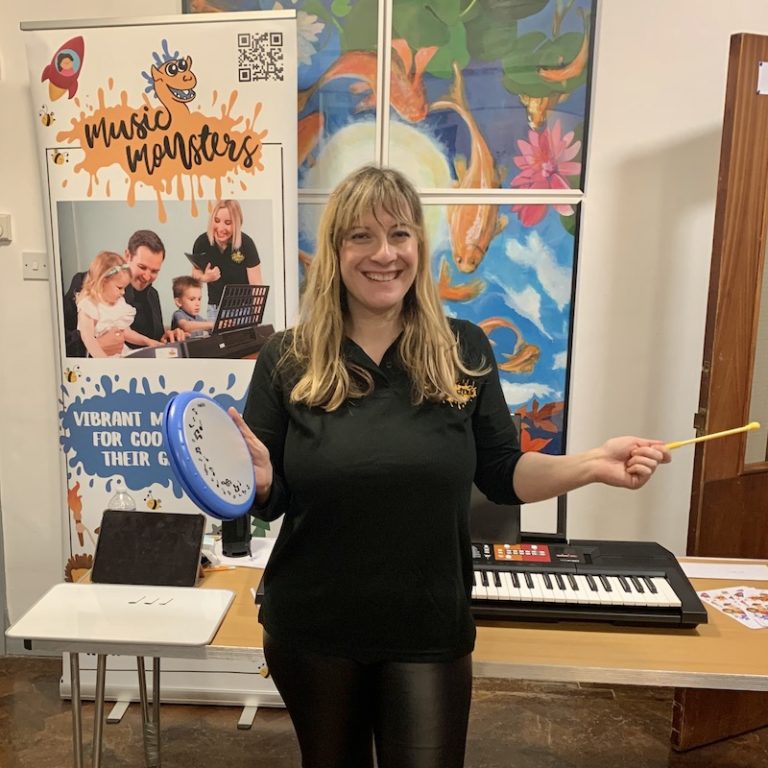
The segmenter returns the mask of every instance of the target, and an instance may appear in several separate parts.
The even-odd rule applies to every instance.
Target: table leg
[[[102,750],[102,737],[103,731],[104,709],[105,682],[107,658],[105,654],[98,654],[97,659],[97,671],[95,697],[95,703],[94,724],[92,754],[92,764],[93,768],[100,768],[101,764]]]
[[[139,686],[140,703],[142,716],[142,727],[149,717],[146,681],[146,675],[144,657],[137,657],[138,680]]]
[[[145,663],[143,657],[137,657],[137,665],[139,672],[139,686],[142,716],[142,728],[145,764],[147,768],[160,768],[161,763],[160,752],[159,727],[160,683],[160,658],[153,658],[153,690],[152,721],[150,717],[146,683]]]
[[[160,657],[153,657],[153,722],[155,734],[156,760],[155,766],[159,768],[161,764],[161,757],[160,753],[161,749],[160,738]]]
[[[69,655],[70,663],[71,689],[71,701],[73,732],[74,764],[75,768],[83,768],[82,733],[82,706],[80,688],[79,654],[71,651]]]

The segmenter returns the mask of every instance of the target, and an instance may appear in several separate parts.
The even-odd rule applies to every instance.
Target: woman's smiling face
[[[214,241],[221,247],[225,247],[231,240],[233,232],[233,225],[231,215],[226,207],[221,207],[214,213],[213,225]]]
[[[404,298],[414,281],[418,267],[419,244],[417,235],[412,227],[396,219],[385,210],[379,209],[367,214],[344,235],[339,255],[341,279],[347,291],[347,305],[352,316],[362,311],[371,314],[389,313],[393,310],[401,310]]]

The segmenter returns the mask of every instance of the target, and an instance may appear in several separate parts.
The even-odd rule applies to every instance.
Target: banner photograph
[[[61,355],[60,421],[72,559],[92,553],[101,514],[116,490],[131,494],[137,506],[149,509],[194,510],[170,471],[160,428],[167,399],[182,390],[204,391],[225,406],[242,407],[255,356],[270,334],[291,324],[298,308],[297,206],[296,27],[295,11],[277,11],[206,19],[181,17],[42,25],[25,29],[44,185],[48,192],[48,217]]]

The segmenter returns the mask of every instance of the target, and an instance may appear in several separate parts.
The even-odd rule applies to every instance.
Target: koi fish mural
[[[434,46],[419,49],[414,56],[406,40],[398,39],[392,42],[390,93],[391,106],[401,118],[412,123],[420,122],[425,118],[429,110],[423,82],[423,75],[427,65],[438,49]],[[300,114],[314,93],[325,84],[337,78],[351,78],[360,81],[350,86],[351,92],[365,97],[356,104],[355,112],[374,109],[377,103],[378,85],[378,58],[376,52],[362,51],[351,51],[341,55],[321,77],[309,88],[299,93],[298,110]]]
[[[310,114],[301,119],[298,124],[298,138],[297,163],[299,167],[308,159],[318,143],[323,130],[324,122],[324,117],[322,113],[318,111]]]
[[[305,251],[299,248],[298,253],[298,257],[301,264],[303,265],[305,272],[308,271],[312,263],[313,256],[309,254]]]
[[[441,262],[438,284],[438,289],[441,300],[445,301],[466,302],[476,298],[486,287],[485,281],[479,278],[474,279],[466,283],[460,284],[451,283],[449,263],[444,257]]]
[[[492,344],[496,344],[494,340],[490,338],[490,333],[499,328],[505,328],[511,330],[517,337],[512,353],[502,353],[505,359],[497,365],[500,370],[513,373],[532,373],[540,357],[540,350],[538,346],[526,343],[522,333],[515,323],[505,318],[497,317],[492,317],[478,323],[479,327],[486,333]]]
[[[519,99],[525,107],[528,120],[528,124],[531,129],[538,131],[546,123],[549,112],[569,96],[565,93],[556,93],[541,97],[534,97],[523,94],[519,94]]]
[[[499,215],[497,204],[461,204],[448,206],[448,217],[454,261],[461,272],[473,272],[482,260],[491,242],[508,224],[507,216]],[[430,108],[432,111],[450,109],[455,111],[464,120],[470,133],[471,149],[469,164],[457,156],[454,160],[459,189],[498,189],[501,177],[488,146],[466,101],[463,78],[458,66],[455,61],[453,65],[454,77],[453,87],[447,97],[433,102]]]
[[[540,67],[536,70],[540,78],[547,83],[560,86],[567,87],[569,81],[578,77],[584,72],[589,60],[589,48],[590,44],[589,27],[589,13],[579,7],[578,11],[582,18],[584,32],[580,48],[572,60],[566,64],[561,60],[559,66],[549,67]],[[529,127],[537,131],[545,124],[549,113],[569,97],[570,93],[561,91],[555,91],[549,94],[541,96],[532,96],[523,93],[519,94],[519,99],[526,109]],[[556,12],[553,22],[553,35],[559,34],[560,23],[565,11],[559,15]]]
[[[66,41],[54,54],[50,62],[43,70],[41,76],[41,82],[48,81],[49,95],[52,101],[59,100],[66,92],[71,100],[77,92],[79,75],[82,69],[84,54],[84,39],[79,36]]]
[[[589,30],[588,23],[589,15],[582,9],[578,9],[583,21],[584,27],[584,33],[581,45],[575,57],[567,64],[555,67],[539,67],[538,72],[539,76],[544,80],[551,83],[560,83],[565,84],[568,80],[573,79],[581,75],[587,65],[589,54]]]

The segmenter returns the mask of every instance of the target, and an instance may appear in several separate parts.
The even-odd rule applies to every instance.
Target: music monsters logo
[[[202,178],[211,179],[215,185],[215,198],[222,197],[222,180],[233,174],[263,171],[262,144],[268,130],[255,130],[262,105],[256,102],[250,119],[234,113],[238,92],[234,89],[219,110],[219,114],[206,114],[200,109],[191,112],[189,106],[197,96],[198,77],[194,72],[192,55],[169,50],[168,41],[163,39],[160,53],[153,52],[153,65],[141,74],[147,83],[140,107],[129,104],[127,91],[121,91],[119,98],[111,98],[115,85],[111,76],[106,87],[97,89],[97,106],[88,108],[71,121],[71,128],[57,133],[57,140],[79,146],[84,152],[84,159],[74,166],[74,171],[89,174],[89,198],[102,170],[116,165],[124,172],[129,183],[127,197],[128,205],[134,205],[136,185],[143,184],[155,190],[161,223],[167,219],[162,200],[175,190],[179,200],[185,197],[184,182],[188,186],[193,215],[197,215],[196,197]],[[214,95],[212,113],[219,97]],[[112,196],[108,184],[106,194]]]

